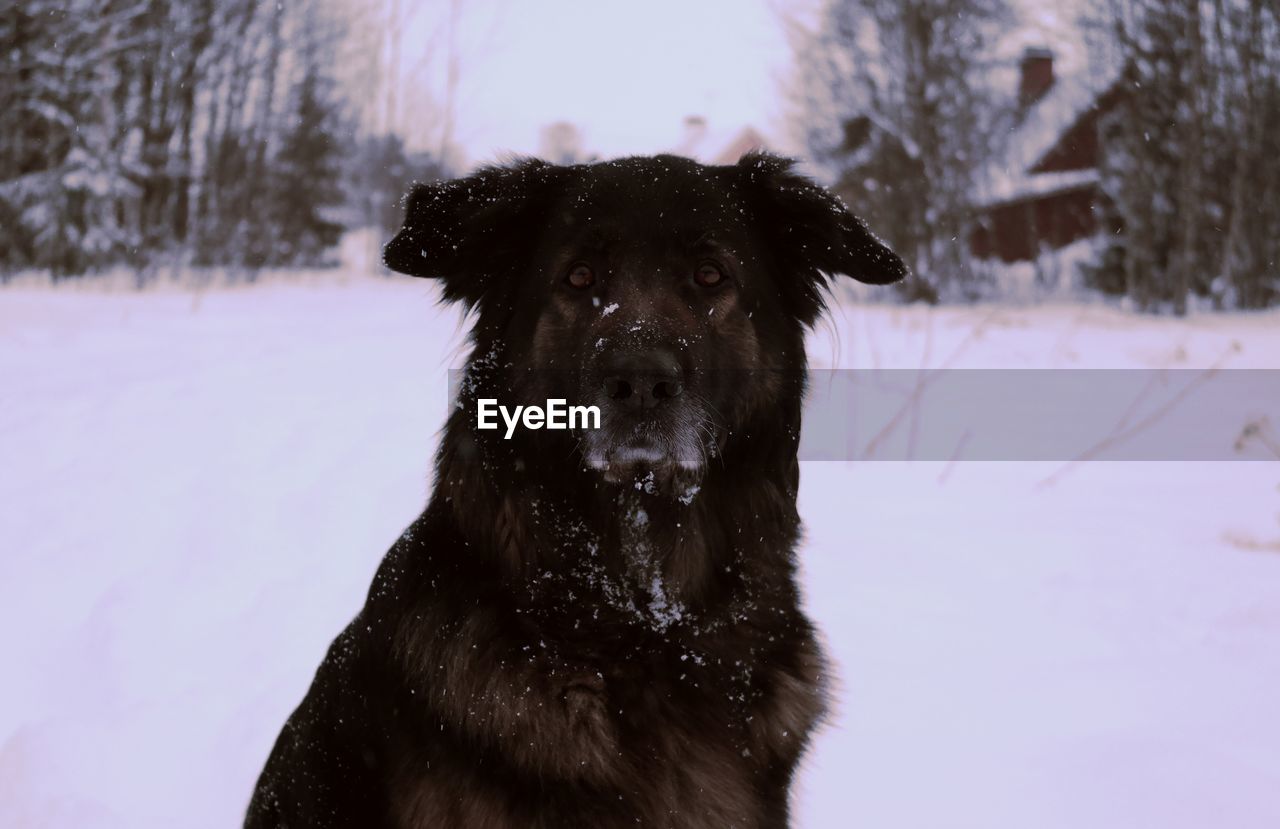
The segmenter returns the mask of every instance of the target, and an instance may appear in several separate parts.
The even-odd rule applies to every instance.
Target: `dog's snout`
[[[607,363],[602,385],[607,396],[618,405],[631,410],[651,409],[669,400],[680,396],[684,390],[684,374],[676,355],[664,349],[652,349],[646,351],[621,353],[611,358]]]

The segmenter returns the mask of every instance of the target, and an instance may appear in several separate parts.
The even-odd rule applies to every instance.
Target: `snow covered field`
[[[447,374],[462,341],[458,315],[434,306],[434,288],[423,282],[323,275],[197,294],[165,287],[142,293],[22,286],[0,290],[0,662],[0,825],[8,827],[223,827],[236,825],[269,747],[330,641],[360,605],[377,560],[426,500],[430,456],[446,411]],[[795,794],[798,827],[1276,827],[1280,817],[1280,463],[859,463],[809,462],[802,472],[806,595],[840,668],[837,712],[810,756]],[[1280,367],[1280,314],[1162,319],[1133,317],[1099,306],[940,309],[848,306],[815,336],[810,353],[819,366],[1092,367]]]

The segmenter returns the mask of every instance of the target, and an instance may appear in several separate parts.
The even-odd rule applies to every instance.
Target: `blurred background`
[[[425,503],[437,431],[449,410],[447,374],[465,355],[465,322],[428,281],[387,274],[377,260],[410,182],[451,177],[517,152],[566,163],[661,151],[727,164],[751,148],[787,154],[836,191],[914,266],[909,282],[879,289],[843,284],[808,349],[816,369],[901,369],[887,414],[835,460],[803,463],[800,498],[808,529],[802,560],[806,601],[835,658],[836,706],[794,789],[797,827],[1280,827],[1280,416],[1271,397],[1219,392],[1223,372],[1280,389],[1280,10],[1271,0],[610,0],[0,0],[0,657],[0,825],[18,827],[236,826],[268,749],[333,637],[359,608],[379,558]],[[940,395],[937,371],[1127,369],[1140,384],[1079,397],[1081,446],[1057,458],[987,463],[973,458],[994,427]],[[1195,440],[1215,462],[1096,460],[1182,412],[1202,412]],[[955,438],[927,458],[914,451],[940,416]]]
[[[1077,287],[1124,298],[1139,309],[1264,308],[1277,302],[1280,201],[1280,14],[1270,0],[792,0],[660,0],[638,11],[620,3],[362,0],[20,1],[0,14],[0,274],[35,269],[70,278],[125,264],[143,273],[161,266],[288,267],[333,264],[342,233],[363,228],[391,232],[407,181],[455,175],[512,151],[567,162],[667,151],[725,164],[753,147],[799,156],[915,265],[916,278],[898,290],[908,299],[973,299],[1019,289],[1039,294]]]

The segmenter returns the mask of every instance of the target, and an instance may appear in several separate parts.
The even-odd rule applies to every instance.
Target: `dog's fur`
[[[408,199],[405,226],[384,252],[392,270],[442,279],[444,296],[474,311],[473,350],[436,462],[436,490],[426,509],[385,556],[361,613],[334,642],[307,695],[285,726],[259,780],[245,823],[250,827],[782,827],[788,824],[788,785],[824,705],[824,663],[814,629],[800,609],[793,552],[800,533],[796,502],[805,331],[820,312],[826,279],[841,272],[874,284],[901,278],[904,265],[834,198],[776,157],[752,153],[735,165],[708,167],[672,155],[563,167],[530,160],[482,170],[463,180],[416,187]],[[511,440],[475,428],[475,399],[528,403],[558,397],[602,406],[602,429],[579,433],[519,430]],[[643,389],[657,370],[670,382],[630,409],[611,370]],[[584,289],[565,282],[568,271],[589,266],[596,282]],[[706,263],[726,278],[715,286],[697,280]]]

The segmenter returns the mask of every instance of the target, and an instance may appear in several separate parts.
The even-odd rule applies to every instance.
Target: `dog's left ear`
[[[403,229],[383,248],[383,263],[392,270],[410,275],[443,279],[445,299],[473,305],[479,302],[507,265],[530,244],[543,224],[538,214],[557,171],[565,169],[536,159],[526,159],[507,166],[488,166],[464,178],[415,186],[407,196]]]
[[[871,232],[862,220],[850,212],[841,200],[822,186],[793,171],[794,161],[764,153],[751,153],[742,157],[736,166],[738,175],[745,179],[755,213],[783,266],[798,272],[799,284],[792,287],[800,291],[798,312],[810,321],[821,308],[821,292],[828,278],[836,274],[845,274],[863,283],[881,285],[897,282],[908,274],[908,269],[897,254]]]

